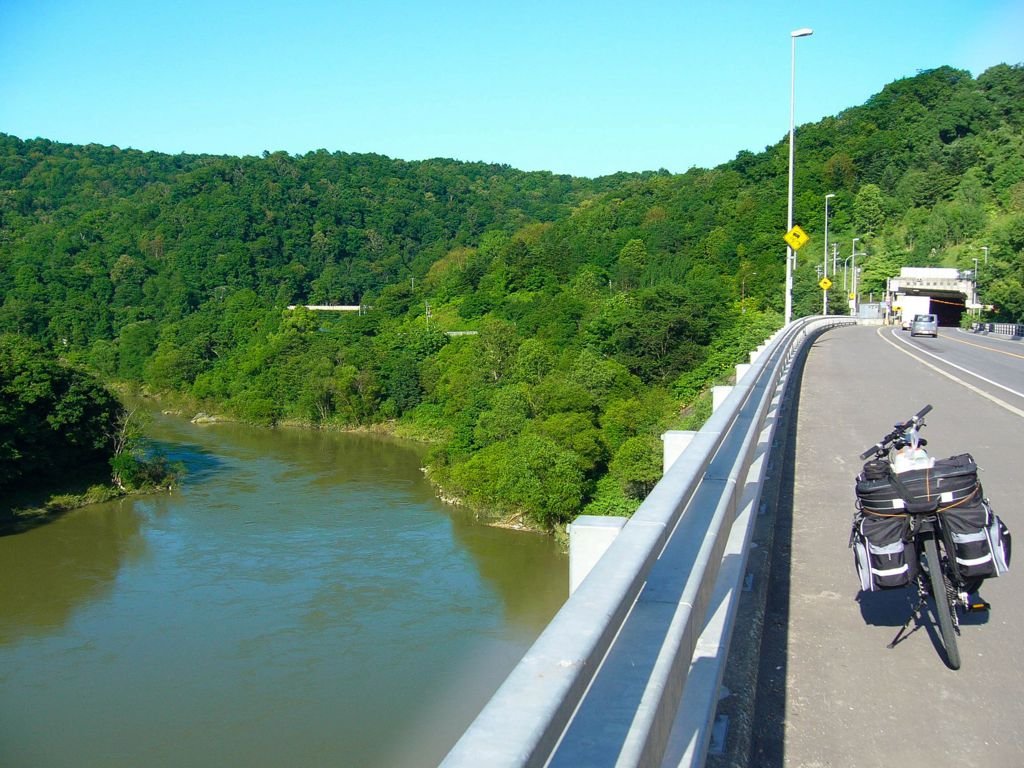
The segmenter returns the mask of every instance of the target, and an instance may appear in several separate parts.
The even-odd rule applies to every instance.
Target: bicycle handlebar
[[[923,417],[932,410],[932,405],[928,404],[910,419],[904,423],[895,425],[893,431],[886,435],[882,440],[860,454],[860,460],[867,459],[870,455],[884,453],[892,442],[899,438],[910,429],[917,426],[924,426]]]

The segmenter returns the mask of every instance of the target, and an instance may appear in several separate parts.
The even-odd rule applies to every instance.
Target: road
[[[791,499],[779,506],[760,668],[751,765],[802,768],[872,766],[985,768],[1024,765],[1024,668],[1018,652],[1024,631],[1024,606],[1019,598],[1024,562],[1016,562],[1006,576],[989,581],[981,592],[994,606],[990,616],[965,620],[959,644],[963,662],[959,672],[946,668],[931,627],[919,627],[893,649],[886,648],[909,613],[912,594],[904,590],[860,596],[848,540],[853,509],[853,479],[860,469],[859,453],[929,402],[934,406],[924,431],[934,457],[971,452],[979,463],[984,491],[1011,531],[1024,531],[1024,517],[1019,500],[1024,498],[1024,394],[1024,345],[941,328],[939,338],[909,338],[890,328],[857,326],[832,330],[816,340],[803,369],[795,440],[791,440],[793,476]]]
[[[918,337],[910,338],[908,334],[892,329],[885,330],[885,338],[895,341],[912,350],[922,364],[930,365],[975,387],[992,401],[1000,401],[1024,412],[1024,344],[1003,338],[981,336],[959,329],[941,328],[938,338]]]

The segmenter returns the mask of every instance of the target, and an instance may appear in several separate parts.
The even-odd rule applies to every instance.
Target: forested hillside
[[[244,419],[269,424],[290,420],[331,427],[391,423],[405,433],[436,442],[428,467],[437,483],[490,514],[527,516],[544,526],[562,522],[581,512],[629,512],[661,473],[659,431],[679,418],[680,409],[781,322],[788,150],[785,140],[759,154],[744,152],[717,169],[620,175],[590,180],[444,160],[413,162],[331,152],[255,157],[171,156],[96,146],[70,146],[0,135],[0,329],[32,337],[74,362],[107,377],[189,394]],[[823,258],[824,195],[832,192],[830,239],[841,243],[840,263],[856,236],[865,297],[905,264],[970,267],[988,249],[980,274],[981,295],[998,319],[1024,320],[1024,68],[999,65],[978,77],[945,67],[893,83],[863,105],[797,131],[796,219],[813,237],[801,254],[794,292],[797,315],[821,311],[815,267]],[[328,315],[287,308],[288,304],[362,304],[364,312]]]

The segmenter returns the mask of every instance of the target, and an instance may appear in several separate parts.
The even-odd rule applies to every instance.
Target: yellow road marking
[[[977,347],[989,351],[1007,355],[1013,357],[1020,359],[1024,359],[1024,355],[994,348],[957,338],[953,335],[948,335],[943,332],[942,337],[946,339],[955,341],[963,344]]]

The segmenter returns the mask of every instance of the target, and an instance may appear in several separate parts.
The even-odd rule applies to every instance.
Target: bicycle
[[[1010,555],[1010,534],[984,498],[973,457],[967,453],[935,461],[924,449],[927,442],[919,434],[932,405],[927,405],[906,422],[900,423],[880,441],[859,455],[861,460],[869,458],[856,482],[857,507],[850,544],[855,550],[855,562],[864,591],[916,586],[918,602],[888,647],[893,649],[914,619],[921,623],[929,597],[933,605],[947,665],[956,671],[961,664],[957,638],[960,633],[960,613],[990,611],[990,605],[977,594],[983,580],[1008,571]]]

